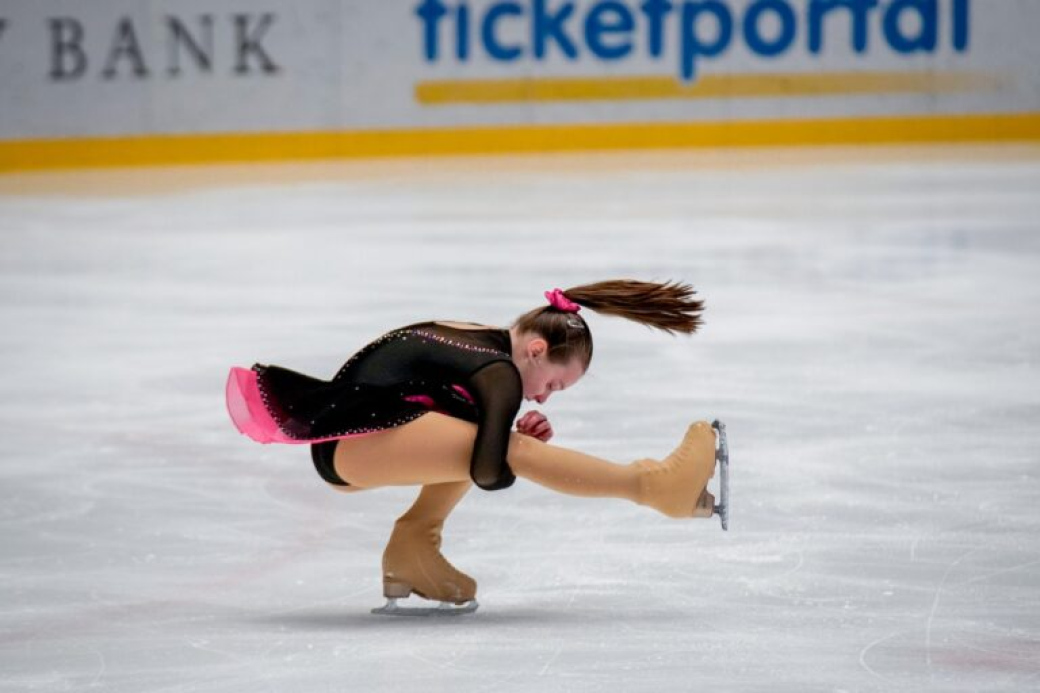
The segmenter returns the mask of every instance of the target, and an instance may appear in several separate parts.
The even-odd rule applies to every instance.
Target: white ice
[[[5,176],[0,181],[0,685],[2,691],[704,691],[1023,691],[1040,687],[1040,150],[1019,148],[926,148],[494,158]],[[233,431],[221,392],[228,367],[266,361],[328,378],[352,351],[389,328],[432,317],[507,323],[554,287],[616,277],[689,280],[707,301],[706,326],[693,338],[671,338],[622,321],[591,316],[597,351],[587,378],[545,405],[560,443],[624,462],[668,452],[691,420],[720,417],[729,427],[734,498],[730,533],[713,521],[673,521],[628,502],[565,497],[524,482],[502,492],[471,491],[447,524],[444,554],[479,581],[480,611],[468,618],[410,621],[370,616],[380,597],[380,554],[394,519],[415,496],[410,488],[341,495],[323,485],[302,446],[259,446]]]

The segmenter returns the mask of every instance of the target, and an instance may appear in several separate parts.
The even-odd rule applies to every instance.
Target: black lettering
[[[166,19],[168,30],[168,74],[172,76],[179,76],[182,71],[180,63],[181,47],[185,48],[199,70],[208,73],[212,72],[213,40],[213,16],[208,14],[198,17],[200,41],[197,40],[177,17],[169,16]]]
[[[7,26],[7,20],[3,18],[0,18],[0,37],[1,39]]]
[[[87,56],[81,45],[83,38],[83,28],[78,20],[71,18],[64,17],[48,19],[48,23],[51,36],[51,68],[49,75],[52,80],[59,81],[79,79],[87,69]]]
[[[250,15],[238,14],[233,16],[236,33],[236,61],[235,72],[240,75],[250,73],[249,56],[254,55],[259,61],[261,70],[266,73],[276,73],[281,69],[275,64],[260,43],[263,36],[275,19],[275,15],[271,13],[264,13],[260,18],[258,25],[249,33]]]
[[[148,72],[131,20],[124,17],[118,24],[110,51],[102,75],[106,79],[112,79],[117,76],[119,63],[124,57],[130,60],[134,75],[140,78],[147,77]]]

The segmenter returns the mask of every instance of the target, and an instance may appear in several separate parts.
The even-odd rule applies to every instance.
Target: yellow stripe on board
[[[837,95],[871,95],[901,93],[951,93],[997,89],[1004,85],[1004,79],[991,75],[955,72],[943,73],[878,72],[867,72],[706,75],[695,82],[687,84],[667,76],[441,80],[419,82],[415,87],[415,98],[419,103],[430,106],[457,104],[489,104],[566,101],[752,98],[772,98]]]
[[[700,147],[1040,141],[1040,113],[949,116],[918,116],[790,120],[531,126],[475,127],[451,129],[156,136],[0,141],[0,172],[67,168],[187,164],[378,157]]]

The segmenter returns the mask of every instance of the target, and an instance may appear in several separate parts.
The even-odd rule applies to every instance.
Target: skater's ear
[[[540,337],[533,337],[527,344],[526,351],[529,358],[535,359],[545,355],[548,349],[548,344],[546,340]]]

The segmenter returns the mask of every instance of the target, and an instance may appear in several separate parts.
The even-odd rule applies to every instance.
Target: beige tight
[[[383,486],[428,485],[470,481],[469,466],[476,433],[476,425],[462,420],[431,412],[409,423],[371,435],[340,440],[333,461],[337,473],[353,487],[370,488]],[[516,475],[556,491],[575,496],[620,498],[637,501],[640,493],[639,471],[633,466],[616,464],[572,450],[547,444],[528,436],[512,433],[507,456],[510,466]]]

